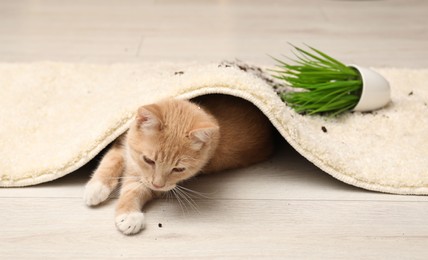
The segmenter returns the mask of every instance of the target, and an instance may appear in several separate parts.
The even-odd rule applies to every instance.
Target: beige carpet
[[[0,64],[0,186],[27,186],[54,180],[75,170],[90,160],[128,127],[137,107],[167,97],[191,98],[200,95],[212,93],[224,93],[244,98],[252,102],[264,112],[287,141],[301,154],[327,173],[348,184],[376,191],[404,194],[428,194],[428,70],[390,69],[376,69],[390,81],[392,90],[392,102],[384,109],[371,113],[352,113],[333,119],[316,116],[304,116],[297,114],[282,103],[271,86],[276,84],[269,76],[256,68],[228,63],[202,65],[198,64],[121,64],[103,65],[52,63],[45,63]]]

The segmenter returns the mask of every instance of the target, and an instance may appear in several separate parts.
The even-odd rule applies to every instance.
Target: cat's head
[[[127,165],[131,174],[140,177],[140,181],[150,189],[160,191],[167,191],[176,187],[176,184],[193,176],[198,173],[209,160],[218,143],[219,135],[219,127],[216,120],[210,115],[196,105],[187,101],[170,99],[154,104],[140,107],[135,120],[128,133],[126,140]]]

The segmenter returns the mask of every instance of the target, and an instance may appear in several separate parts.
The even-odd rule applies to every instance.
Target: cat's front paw
[[[144,227],[144,214],[141,212],[132,212],[130,213],[122,214],[116,217],[115,221],[116,223],[117,228],[123,233],[127,235],[130,235],[135,234],[142,230]]]
[[[85,203],[89,206],[93,206],[97,205],[106,200],[109,196],[111,192],[110,188],[99,181],[89,181],[85,187],[84,198]]]

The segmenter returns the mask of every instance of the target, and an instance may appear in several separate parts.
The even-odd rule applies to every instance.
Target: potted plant
[[[311,51],[306,51],[299,47],[293,46],[296,51],[294,54],[297,59],[289,59],[296,64],[289,64],[279,59],[273,58],[278,62],[274,77],[284,81],[289,85],[296,90],[279,94],[284,101],[299,113],[311,114],[327,114],[331,116],[335,116],[350,110],[364,112],[378,109],[386,105],[390,100],[390,90],[389,83],[378,73],[370,69],[355,65],[347,65],[314,48],[308,46]]]

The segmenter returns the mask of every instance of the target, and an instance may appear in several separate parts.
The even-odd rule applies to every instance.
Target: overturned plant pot
[[[358,71],[361,77],[362,81],[362,89],[361,96],[356,106],[352,110],[354,111],[365,112],[374,110],[382,108],[390,102],[390,98],[391,92],[389,82],[385,78],[375,71],[367,68],[352,64],[348,66]]]
[[[278,62],[277,69],[272,71],[277,73],[274,77],[278,79],[283,80],[294,90],[285,91],[279,94],[284,102],[285,102],[298,113],[312,115],[317,114],[335,116],[350,110],[364,112],[379,109],[386,105],[390,100],[390,90],[389,83],[379,74],[373,70],[355,65],[347,65],[314,48],[310,47],[309,51],[293,46],[296,50],[294,53],[297,59],[289,59],[296,64],[290,64],[281,60],[273,58]]]

